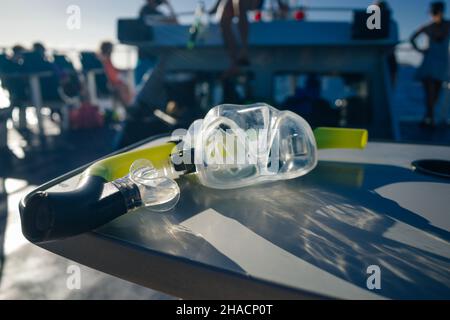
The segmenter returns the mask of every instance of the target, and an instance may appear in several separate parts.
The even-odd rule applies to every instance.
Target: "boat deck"
[[[115,130],[104,129],[79,132],[60,136],[57,126],[45,118],[46,137],[40,138],[35,133],[37,129],[36,125],[29,124],[30,131],[21,133],[9,127],[9,146],[14,153],[0,155],[0,300],[11,299],[75,299],[171,299],[171,297],[84,266],[46,251],[28,242],[23,236],[21,232],[18,204],[20,200],[37,186],[78,167],[112,152],[112,142],[115,136]],[[79,266],[82,277],[81,290],[70,290],[67,286],[67,268],[72,265]]]
[[[19,200],[37,186],[88,163],[113,151],[112,145],[117,133],[111,129],[102,129],[76,132],[60,135],[56,125],[45,118],[46,137],[38,137],[36,125],[29,124],[30,131],[20,133],[13,128],[9,128],[9,148],[14,152],[8,156],[3,154],[1,158],[0,180],[7,195],[0,197],[0,236],[3,277],[0,286],[0,298],[70,298],[74,299],[90,297],[105,298],[169,298],[169,296],[131,284],[86,267],[82,267],[82,272],[92,281],[92,285],[77,292],[70,291],[65,287],[66,268],[71,262],[28,243],[21,234],[17,204]],[[140,214],[133,217],[138,217],[139,223],[155,219],[166,229],[171,229],[171,245],[186,246],[190,240],[183,244],[175,240],[180,236],[192,238],[191,234],[185,234],[182,228],[173,227],[175,220],[182,217],[148,216]],[[395,230],[394,225],[407,229],[398,231],[408,236],[412,231],[420,237],[429,238],[426,231],[417,229],[417,226],[394,222],[398,217],[386,216],[378,205],[373,217],[388,222],[384,231],[389,235],[389,230]],[[356,183],[361,175],[369,178],[378,175],[380,167],[375,165],[352,165],[346,164],[341,166],[341,172],[348,177],[354,176],[348,183]],[[445,129],[443,134],[425,136],[422,128],[410,123],[422,140],[428,143],[443,143],[442,138],[449,135],[450,130]],[[418,177],[407,169],[408,163],[403,163],[401,168],[391,168],[386,171],[385,177],[393,176],[399,179],[403,176]],[[420,217],[379,196],[379,199],[387,203],[397,211],[400,218],[404,215],[414,223]],[[299,248],[283,243],[287,239],[279,239],[283,252],[290,252],[290,257],[294,259],[297,254],[305,255],[307,252],[299,253]],[[207,252],[215,252],[213,256],[221,261],[225,259],[205,240],[199,240]],[[316,265],[338,278],[343,278],[342,274],[333,269],[324,268],[327,263],[322,256],[322,261]],[[398,148],[387,149],[387,154],[381,154],[380,162],[389,158],[395,159],[394,155],[398,152]],[[213,212],[206,212],[213,218],[234,217],[225,211],[220,210],[220,216]],[[331,223],[330,217],[321,222],[318,216],[310,212],[310,219],[316,219],[316,223]],[[116,230],[118,226],[116,222],[104,229],[107,234]],[[106,282],[121,290],[101,290]],[[316,253],[312,252],[312,256],[306,256],[305,263],[314,263]],[[409,250],[428,256],[433,254],[405,246]],[[228,267],[238,270],[237,265],[226,259]],[[432,178],[418,176],[425,184]],[[54,281],[48,281],[48,277],[51,273],[56,274]],[[405,250],[403,244],[397,244],[397,249]],[[403,294],[393,291],[391,297]],[[313,176],[306,179],[315,184]],[[203,204],[197,204],[199,212],[204,212],[200,208]],[[379,233],[377,237],[381,241],[384,237]],[[311,230],[304,229],[305,237]],[[427,153],[422,157],[429,157],[433,154]],[[445,294],[447,289],[439,285]],[[50,286],[56,290],[45,290]],[[247,222],[241,221],[240,228]],[[41,277],[35,277],[37,270]],[[340,222],[340,226],[346,226],[344,222]],[[359,280],[364,276],[359,272]],[[286,184],[287,192],[291,188]],[[441,260],[448,264],[448,259]],[[329,170],[325,165],[324,172]],[[334,196],[346,197],[342,194]],[[301,223],[309,223],[307,219]],[[251,230],[259,231],[251,226]],[[367,235],[371,233],[361,232]]]
[[[42,248],[106,273],[182,298],[292,298],[397,299],[450,298],[450,227],[448,215],[450,185],[447,180],[425,175],[412,171],[410,162],[422,158],[450,159],[450,147],[379,143],[370,143],[366,150],[324,150],[320,152],[321,163],[311,174],[297,179],[236,190],[219,191],[205,188],[186,179],[180,179],[181,199],[177,207],[170,214],[155,214],[143,209],[119,218],[96,231],[69,239],[42,244]],[[70,190],[76,186],[81,169],[40,188],[44,190]],[[367,286],[369,266],[379,267],[381,271],[381,289],[369,290]],[[147,141],[147,145],[162,143],[163,139]]]

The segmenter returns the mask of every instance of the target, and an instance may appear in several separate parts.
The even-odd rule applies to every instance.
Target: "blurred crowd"
[[[66,55],[48,52],[42,43],[36,43],[29,49],[18,44],[0,55],[0,77],[3,87],[10,92],[11,105],[20,109],[43,101],[51,108],[54,117],[64,117],[59,105],[68,106],[67,116],[70,128],[89,128],[102,126],[105,120],[118,119],[116,112],[118,106],[130,114],[129,118],[134,120],[143,115],[153,117],[153,110],[137,110],[136,96],[158,63],[158,57],[143,53],[139,48],[138,62],[134,72],[133,81],[114,65],[112,58],[114,44],[107,41],[100,44],[98,52],[84,52],[80,53],[81,70],[77,70],[74,65]],[[443,83],[448,81],[450,22],[445,19],[445,3],[441,1],[431,2],[429,12],[432,19],[417,30],[410,39],[413,48],[423,54],[423,61],[417,72],[416,79],[422,82],[424,88],[426,110],[422,125],[429,127],[435,127],[434,110],[442,90]],[[224,47],[230,62],[229,69],[224,71],[223,78],[227,79],[238,75],[246,68],[252,64],[248,41],[249,27],[248,13],[261,11],[265,4],[265,0],[218,0],[205,14],[217,16],[222,32]],[[169,24],[179,23],[174,9],[168,0],[147,0],[139,12],[139,19],[145,22]],[[170,116],[178,117],[188,112],[171,99],[164,111]],[[397,64],[394,49],[387,57],[392,85],[396,84]],[[99,110],[93,95],[103,95],[111,98],[113,107],[108,110]],[[276,8],[276,14],[281,18],[289,12],[289,6],[285,0],[271,0],[272,6]],[[39,74],[40,91],[40,102],[37,98],[29,79],[32,74]],[[429,39],[427,48],[419,47],[416,39],[421,35],[425,35]],[[381,11],[391,13],[391,9],[386,1],[376,1]],[[232,26],[237,20],[238,34],[233,33]],[[122,142],[122,146],[129,142]]]

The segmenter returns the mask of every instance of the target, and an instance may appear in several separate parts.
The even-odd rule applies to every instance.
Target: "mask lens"
[[[304,119],[294,113],[286,111],[280,111],[266,104],[257,104],[252,106],[223,105],[212,108],[203,121],[195,138],[195,147],[197,171],[202,184],[214,188],[224,189],[241,187],[261,182],[294,178],[305,174],[313,169],[317,162],[315,138],[310,127]]]

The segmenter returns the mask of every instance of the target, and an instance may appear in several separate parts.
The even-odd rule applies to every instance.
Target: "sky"
[[[95,49],[101,40],[116,40],[116,20],[121,17],[135,17],[144,0],[7,0],[0,0],[0,47],[9,47],[18,43],[29,46],[36,41],[42,41],[50,48]],[[408,39],[413,30],[429,20],[427,12],[430,0],[390,0],[389,2],[394,12],[394,17],[398,21],[402,40]],[[365,8],[373,2],[365,0],[299,0],[294,2],[313,7],[342,7]],[[65,12],[70,5],[77,5],[81,10],[81,30],[70,30],[65,26],[69,15]],[[177,12],[192,11],[197,4],[197,0],[171,0]],[[334,12],[329,12],[318,14],[310,14],[309,19],[340,20],[349,19],[349,14],[338,14]],[[211,7],[215,0],[205,0],[207,7]],[[447,6],[450,11],[450,0],[446,0]]]

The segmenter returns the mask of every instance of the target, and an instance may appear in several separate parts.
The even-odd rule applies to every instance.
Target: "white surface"
[[[269,279],[281,284],[323,294],[329,296],[333,296],[345,299],[382,299],[382,297],[363,289],[320,269],[288,252],[263,238],[235,220],[226,217],[211,208],[183,222],[181,225],[189,229],[195,234],[202,237],[223,254],[232,260],[250,275],[263,279]]]
[[[403,182],[384,186],[375,190],[377,193],[386,198],[397,202],[400,206],[425,218],[433,225],[445,230],[450,231],[450,184],[443,183],[421,182]]]
[[[370,142],[364,150],[356,150],[328,149],[319,151],[319,159],[322,160],[337,161],[353,163],[381,164],[386,165],[391,165],[406,168],[411,168],[411,162],[415,160],[424,159],[435,159],[450,160],[450,147],[442,146],[431,146],[407,144],[385,143]]]

